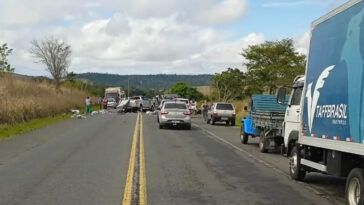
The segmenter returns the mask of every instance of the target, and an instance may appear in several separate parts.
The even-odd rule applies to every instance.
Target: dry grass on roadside
[[[246,99],[237,101],[233,101],[234,106],[236,111],[236,117],[238,123],[239,121],[239,123],[236,124],[240,126],[240,121],[243,117],[247,117],[249,113],[250,107],[250,103],[251,99],[249,98]],[[244,106],[246,106],[248,107],[248,111],[244,111]]]
[[[12,77],[3,73],[0,77],[0,124],[2,127],[22,122],[26,122],[33,119],[52,116],[63,113],[68,113],[73,108],[84,108],[84,100],[88,93],[76,89],[62,88],[62,92],[57,93],[53,85],[46,82],[38,82],[28,79]]]

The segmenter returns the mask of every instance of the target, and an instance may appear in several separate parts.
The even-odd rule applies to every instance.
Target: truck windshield
[[[106,93],[106,97],[109,98],[114,98],[115,99],[119,97],[120,96],[116,93]]]
[[[217,110],[233,110],[233,106],[230,104],[217,104],[216,107]]]
[[[290,105],[299,105],[301,100],[302,93],[303,87],[298,87],[294,89],[291,100]]]

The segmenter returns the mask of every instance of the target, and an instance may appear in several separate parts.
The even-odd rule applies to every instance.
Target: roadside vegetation
[[[12,50],[5,44],[0,45],[0,138],[2,138],[32,130],[46,125],[50,123],[69,118],[71,109],[79,109],[83,112],[85,105],[85,100],[86,96],[93,96],[100,93],[98,87],[90,83],[78,81],[66,78],[69,61],[70,47],[67,47],[63,42],[53,39],[48,40],[52,42],[43,41],[39,46],[51,52],[59,52],[40,60],[41,63],[45,64],[53,79],[46,78],[36,78],[14,75],[14,69],[8,62],[7,57],[11,54]],[[92,97],[93,103],[97,103],[97,97]],[[48,62],[58,62],[61,64],[53,63]],[[35,51],[33,47],[33,55]]]
[[[280,41],[267,41],[261,44],[250,46],[242,51],[242,62],[246,67],[247,71],[244,72],[236,68],[228,68],[227,70],[220,73],[216,73],[212,77],[212,81],[211,85],[214,89],[214,91],[211,95],[206,97],[211,101],[219,101],[230,102],[234,104],[236,109],[236,125],[241,125],[240,119],[247,116],[249,113],[243,109],[246,105],[249,111],[250,99],[253,94],[275,94],[278,87],[283,86],[289,87],[296,76],[304,73],[306,62],[306,56],[299,53],[295,50],[292,39],[284,39]]]
[[[13,77],[11,74],[4,73],[0,75],[1,84],[0,85],[0,124],[4,126],[7,125],[14,125],[18,123],[26,122],[38,118],[42,118],[64,113],[69,113],[71,109],[83,109],[85,105],[85,97],[89,94],[85,91],[63,87],[63,85],[59,88],[61,92],[57,92],[53,84],[45,81],[39,82],[29,79]],[[92,100],[96,102],[96,98]]]

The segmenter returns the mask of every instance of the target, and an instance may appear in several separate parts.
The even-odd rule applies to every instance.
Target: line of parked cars
[[[184,98],[175,98],[171,99],[162,99],[157,109],[157,120],[160,129],[168,127],[183,127],[187,129],[191,129],[191,116],[195,108],[191,105],[189,100]],[[204,118],[208,124],[209,123],[213,125],[217,122],[224,122],[228,125],[235,126],[235,122],[236,114],[234,105],[230,103],[217,102],[212,105],[208,110]]]

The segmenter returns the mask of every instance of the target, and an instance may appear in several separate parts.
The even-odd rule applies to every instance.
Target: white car
[[[207,117],[206,122],[211,124],[212,125],[216,124],[214,123],[217,122],[225,122],[227,126],[229,123],[233,126],[235,126],[235,121],[236,115],[234,105],[230,103],[225,103],[221,102],[219,103],[214,103],[208,111],[207,113]]]
[[[191,113],[184,102],[176,101],[168,101],[166,102],[165,102],[158,115],[159,115],[159,128],[162,129],[165,127],[170,126],[177,126],[184,127],[187,129],[191,129]]]
[[[113,98],[107,98],[107,107],[109,108],[110,107],[116,109],[117,105],[117,103],[115,99]]]

